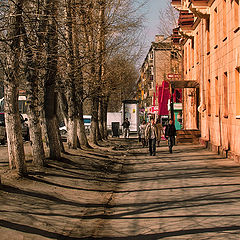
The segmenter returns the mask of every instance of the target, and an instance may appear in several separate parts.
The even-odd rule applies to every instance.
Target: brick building
[[[163,122],[168,119],[169,113],[169,109],[168,104],[170,97],[169,79],[166,76],[170,73],[179,73],[179,63],[182,61],[179,61],[179,54],[178,50],[174,48],[172,44],[171,37],[166,38],[161,35],[156,35],[155,40],[152,44],[144,61],[142,65],[138,85],[137,99],[139,100],[140,104],[140,109],[142,109],[142,112],[149,115],[153,115],[161,118]],[[181,109],[178,110],[181,111]]]
[[[172,5],[179,10],[179,36],[181,36],[180,42],[182,46],[184,54],[184,68],[183,73],[184,77],[184,81],[191,81],[196,83],[197,88],[188,88],[184,90],[184,129],[201,129],[201,141],[207,144],[211,149],[227,155],[239,161],[240,157],[240,89],[240,13],[239,0],[172,0]]]

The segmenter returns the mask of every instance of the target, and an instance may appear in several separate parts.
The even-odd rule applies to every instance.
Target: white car
[[[86,132],[87,133],[91,132],[90,131],[91,121],[91,115],[85,115],[83,116],[84,118],[84,124]],[[59,125],[59,129],[61,136],[63,136],[67,134],[67,127],[66,127],[64,122],[61,122]]]

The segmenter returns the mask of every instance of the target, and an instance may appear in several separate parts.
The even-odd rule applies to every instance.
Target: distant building
[[[201,129],[201,141],[207,145],[213,150],[223,153],[239,161],[240,161],[240,140],[239,136],[240,132],[240,13],[239,0],[178,0],[172,0],[172,5],[178,9],[180,13],[179,20],[179,34],[181,38],[180,42],[183,48],[184,54],[184,81],[189,81],[196,88],[186,88],[184,91],[184,127],[187,129]]]
[[[179,74],[181,66],[180,65],[181,61],[179,61],[180,55],[178,49],[174,48],[172,44],[171,37],[166,38],[161,35],[157,35],[154,42],[152,42],[151,46],[145,59],[143,64],[142,64],[140,77],[138,83],[137,99],[139,100],[140,104],[140,110],[142,114],[142,117],[144,117],[152,115],[156,118],[160,117],[163,122],[168,119],[169,115],[169,109],[168,105],[171,95],[170,91],[169,78],[168,79],[169,74]],[[175,100],[181,102],[181,90],[175,90]],[[181,109],[177,109],[176,116],[180,113],[181,115]]]

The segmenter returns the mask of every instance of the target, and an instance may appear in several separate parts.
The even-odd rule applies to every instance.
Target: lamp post
[[[174,101],[173,97],[174,93],[174,89],[172,85],[171,86],[171,94],[170,105],[170,109],[171,119],[174,120]]]

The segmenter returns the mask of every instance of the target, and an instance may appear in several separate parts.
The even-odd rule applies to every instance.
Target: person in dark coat
[[[150,156],[155,156],[156,154],[156,143],[157,131],[156,126],[154,122],[154,120],[155,119],[151,118],[150,122],[147,126],[145,132],[145,137],[149,144],[149,150]]]
[[[174,123],[173,125],[173,120],[169,120],[169,124],[166,127],[165,132],[165,136],[168,140],[169,152],[172,153],[172,149],[175,144],[176,129]]]
[[[129,134],[130,130],[129,127],[130,129],[130,121],[129,123],[128,118],[126,118],[122,125],[123,127],[123,132],[124,138],[129,138]]]

